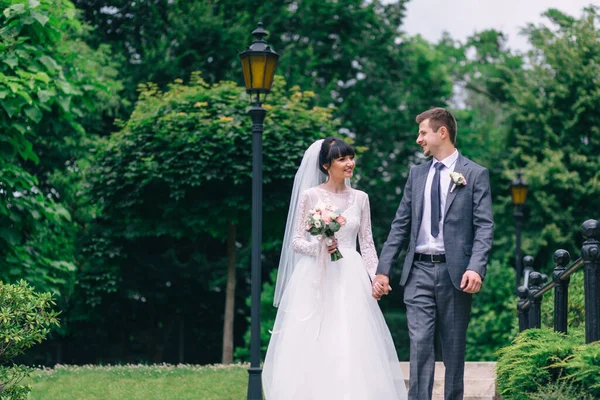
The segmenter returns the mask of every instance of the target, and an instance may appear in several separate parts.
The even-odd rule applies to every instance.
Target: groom
[[[434,334],[437,328],[441,337],[442,358],[445,366],[445,400],[462,400],[464,391],[464,364],[467,328],[470,316],[472,295],[480,290],[485,273],[493,236],[493,218],[488,170],[462,156],[455,148],[456,122],[451,113],[442,108],[434,108],[417,116],[416,121],[419,125],[417,143],[422,147],[424,155],[434,157],[430,162],[411,167],[401,202],[382,250],[373,287],[373,296],[378,299],[390,291],[389,276],[400,251],[408,246],[400,281],[403,287],[410,339],[410,377],[409,400],[431,400],[435,364],[434,353]]]

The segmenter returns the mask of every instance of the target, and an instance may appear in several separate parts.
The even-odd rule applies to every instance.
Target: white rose
[[[315,229],[316,228],[318,229],[321,228],[322,225],[320,220],[318,220],[314,222]]]

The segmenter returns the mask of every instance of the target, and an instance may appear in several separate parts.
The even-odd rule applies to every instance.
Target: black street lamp
[[[249,112],[252,119],[252,131],[253,135],[252,149],[253,153],[252,184],[252,241],[251,264],[251,335],[249,379],[247,396],[247,400],[262,400],[260,336],[261,258],[262,232],[262,141],[263,127],[266,111],[261,105],[261,93],[264,100],[271,89],[275,70],[279,56],[262,38],[268,35],[259,21],[258,28],[251,33],[256,38],[248,48],[239,55],[241,60],[246,90],[251,96],[256,95],[255,100]]]
[[[516,276],[516,288],[520,287],[523,277],[523,260],[521,248],[521,230],[523,215],[523,208],[526,200],[528,188],[528,184],[523,180],[521,171],[517,171],[517,179],[511,183],[510,187],[514,208],[514,212],[516,235],[515,258]]]

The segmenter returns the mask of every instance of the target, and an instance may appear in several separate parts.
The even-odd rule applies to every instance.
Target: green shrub
[[[0,400],[15,400],[26,399],[30,389],[27,385],[20,385],[21,380],[29,375],[30,369],[26,367],[15,365],[9,366],[10,361],[16,356],[23,353],[36,343],[41,343],[49,332],[52,326],[58,326],[57,312],[53,311],[54,302],[51,293],[37,293],[25,281],[21,281],[15,285],[0,283],[0,390]]]
[[[593,400],[598,398],[596,397],[592,397],[587,395],[571,385],[567,383],[554,383],[547,386],[543,387],[537,392],[527,397],[531,400]]]
[[[564,374],[563,369],[557,365],[574,354],[575,349],[583,343],[583,338],[578,334],[566,335],[547,329],[529,329],[518,335],[511,345],[498,351],[497,376],[497,388],[503,400],[529,400],[531,394],[536,393],[543,387],[557,381]]]
[[[564,368],[567,374],[564,379],[575,386],[579,388],[581,392],[586,393],[596,399],[600,398],[600,342],[595,342],[578,347],[575,351],[574,354],[562,362],[557,365]]]
[[[18,365],[13,365],[8,367],[4,366],[0,367],[0,400],[18,400],[27,399],[28,395],[31,390],[31,385],[21,385],[19,384],[22,380],[30,375],[31,369],[27,367]]]
[[[553,400],[584,400],[600,398],[600,341],[584,345],[583,332],[578,330],[566,335],[546,329],[531,329],[520,334],[511,345],[498,352],[499,358],[497,366],[497,386],[503,400],[524,400],[528,399]]]

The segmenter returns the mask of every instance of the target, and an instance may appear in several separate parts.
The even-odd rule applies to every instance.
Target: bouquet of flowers
[[[341,211],[339,209],[335,209],[329,204],[325,204],[318,202],[314,209],[309,210],[306,220],[306,231],[317,238],[319,241],[326,237],[326,243],[328,246],[332,244],[335,233],[346,223],[346,219],[341,215]],[[331,261],[336,261],[344,257],[337,248],[334,253],[331,254]]]

